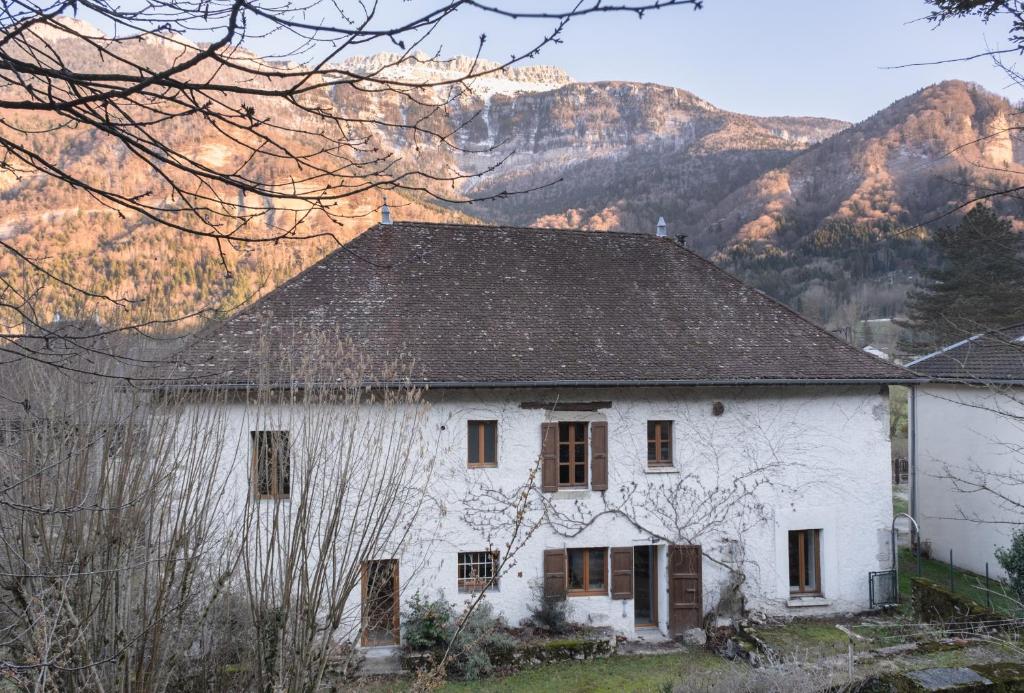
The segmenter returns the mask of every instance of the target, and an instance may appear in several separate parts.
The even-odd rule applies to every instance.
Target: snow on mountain
[[[452,84],[471,76],[464,84],[466,91],[475,96],[486,99],[495,95],[514,95],[522,93],[552,91],[574,81],[564,70],[550,66],[516,66],[502,69],[498,62],[461,56],[450,59],[436,60],[424,53],[420,52],[406,57],[392,53],[381,53],[370,56],[356,56],[348,59],[339,65],[341,69],[357,74],[397,81],[410,86],[440,86]]]

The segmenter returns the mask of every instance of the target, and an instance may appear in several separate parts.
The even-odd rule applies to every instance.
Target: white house
[[[987,563],[991,575],[1001,577],[1005,574],[994,557],[996,548],[1008,546],[1013,530],[1024,522],[1024,328],[1023,324],[974,336],[907,364],[909,368],[926,377],[928,382],[917,385],[912,393],[909,419],[912,468],[912,512],[920,525],[921,535],[935,556],[947,561],[951,550],[955,565],[984,575]]]
[[[890,568],[888,530],[892,519],[887,384],[908,381],[908,372],[850,346],[691,252],[675,239],[647,234],[413,223],[379,224],[232,318],[204,332],[184,355],[187,386],[201,392],[237,392],[224,400],[196,398],[194,407],[215,407],[225,422],[221,461],[239,498],[281,513],[316,482],[298,483],[310,447],[324,448],[303,417],[316,416],[341,429],[343,403],[310,411],[286,398],[257,407],[249,395],[259,387],[296,388],[283,363],[308,357],[318,386],[330,386],[326,359],[304,354],[294,335],[318,329],[343,338],[372,376],[371,389],[412,384],[423,389],[421,415],[388,419],[415,430],[415,453],[402,459],[403,484],[423,477],[423,498],[407,536],[367,557],[361,593],[376,598],[356,608],[364,645],[399,642],[401,604],[416,592],[456,601],[496,576],[486,598],[513,624],[526,617],[537,590],[567,595],[575,618],[632,636],[648,628],[670,635],[702,624],[706,614],[743,608],[791,616],[861,611],[869,607],[868,572]],[[395,360],[408,368],[401,377],[382,374]]]

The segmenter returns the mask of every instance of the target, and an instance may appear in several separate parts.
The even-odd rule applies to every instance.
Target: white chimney
[[[392,225],[391,211],[388,205],[385,196],[383,205],[381,208],[381,224],[386,225]]]
[[[663,217],[659,217],[656,227],[656,235],[659,237],[667,237],[667,225]]]

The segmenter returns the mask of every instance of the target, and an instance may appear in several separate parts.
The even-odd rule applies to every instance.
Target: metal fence
[[[899,602],[898,573],[894,570],[869,572],[870,607],[874,609],[897,606]]]

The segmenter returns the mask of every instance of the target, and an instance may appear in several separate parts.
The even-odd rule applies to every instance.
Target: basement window
[[[458,557],[458,587],[460,591],[468,591],[482,589],[493,579],[492,588],[497,587],[497,581],[498,551],[473,551],[471,552],[459,552]]]

